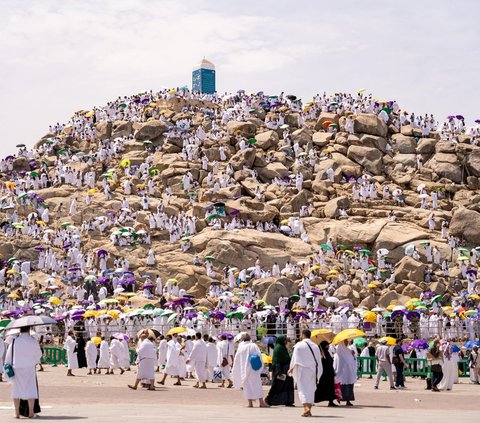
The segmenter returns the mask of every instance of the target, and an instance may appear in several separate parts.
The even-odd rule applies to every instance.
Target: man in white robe
[[[194,388],[206,389],[206,374],[207,352],[207,347],[200,333],[196,333],[195,337],[195,341],[193,343],[193,347],[187,359],[186,364],[188,365],[192,363],[195,371],[197,382],[194,386]]]
[[[92,369],[95,374],[97,371],[97,366],[96,362],[98,354],[98,350],[97,347],[91,339],[87,341],[85,350],[86,354],[87,365],[88,371],[87,375],[92,375]]]
[[[232,388],[233,384],[231,378],[231,367],[233,363],[234,355],[234,349],[226,337],[223,335],[220,342],[217,345],[219,361],[221,367],[222,375],[222,382],[218,387],[225,387],[225,382],[228,382],[227,388]]]
[[[15,408],[15,417],[20,418],[20,399],[28,400],[29,414],[29,418],[34,416],[33,412],[35,399],[38,399],[38,392],[35,369],[42,356],[42,351],[36,339],[29,335],[30,327],[23,327],[18,337],[15,338],[9,346],[4,363],[11,365],[14,369],[15,375],[11,378],[9,378],[9,382],[12,386],[12,397]]]
[[[171,340],[167,342],[167,349],[166,362],[163,379],[158,383],[164,386],[167,375],[173,376],[177,378],[177,382],[173,385],[181,386],[180,375],[181,359],[180,355],[183,354],[183,349],[182,345],[178,342],[178,338],[177,334],[174,334]]]
[[[98,374],[101,374],[101,369],[107,369],[107,373],[110,366],[109,348],[109,344],[108,343],[103,336],[100,344],[99,359],[97,364]]]
[[[120,369],[120,374],[124,374],[124,370],[122,367],[121,362],[124,361],[122,358],[124,351],[123,347],[118,339],[112,337],[109,350],[110,354],[110,368],[107,374],[114,375],[114,369]]]
[[[69,332],[64,344],[64,348],[67,353],[67,363],[68,361],[67,367],[68,371],[67,372],[67,376],[75,376],[72,372],[73,369],[78,369],[78,360],[76,348],[76,343],[75,338],[73,332]]]
[[[293,376],[296,382],[300,400],[304,408],[304,412],[302,416],[307,417],[311,417],[311,409],[314,403],[316,388],[323,372],[320,349],[315,343],[310,340],[311,333],[309,329],[304,329],[301,335],[302,340],[296,344],[294,348],[290,365],[289,374]]]
[[[155,390],[155,375],[156,349],[154,344],[151,339],[148,338],[148,330],[144,330],[140,335],[140,341],[137,350],[137,370],[136,379],[134,385],[127,385],[131,389],[136,390],[140,382],[145,379],[149,381],[150,383],[148,390]]]
[[[243,389],[243,393],[248,402],[248,407],[253,407],[253,401],[258,399],[260,408],[268,407],[263,398],[264,394],[261,379],[261,372],[262,368],[255,370],[253,369],[250,358],[257,355],[261,358],[261,353],[259,348],[255,343],[251,342],[251,336],[247,333],[243,333],[241,337],[241,341],[234,359],[233,372],[233,382],[235,387]]]
[[[214,378],[214,369],[218,362],[218,352],[217,347],[212,338],[209,337],[207,333],[204,336],[204,340],[206,344],[207,350],[207,364],[206,362],[207,370],[207,380],[212,380],[212,383]]]

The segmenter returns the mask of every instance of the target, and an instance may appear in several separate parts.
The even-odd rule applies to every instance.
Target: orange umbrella
[[[323,128],[324,127],[327,127],[334,122],[328,120],[322,123]]]

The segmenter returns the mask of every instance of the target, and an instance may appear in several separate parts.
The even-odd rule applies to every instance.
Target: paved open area
[[[66,369],[62,367],[54,368],[46,366],[45,372],[38,373],[42,408],[40,420],[88,420],[92,422],[125,422],[133,420],[141,422],[167,421],[172,422],[202,421],[215,422],[235,422],[256,421],[260,422],[301,421],[301,408],[273,407],[269,409],[247,408],[241,391],[233,389],[221,389],[211,383],[208,390],[193,390],[193,381],[187,380],[182,387],[172,386],[173,380],[167,379],[167,385],[154,392],[144,390],[130,391],[126,385],[133,382],[135,375],[133,371],[111,376],[103,375],[86,376],[85,369],[76,370],[77,377],[66,377]],[[454,386],[453,391],[436,393],[424,390],[425,384],[423,380],[408,379],[408,389],[403,391],[390,391],[386,382],[381,383],[379,391],[374,391],[372,379],[359,379],[355,391],[356,399],[354,408],[317,406],[313,409],[314,417],[341,421],[354,420],[364,422],[404,422],[409,421],[433,422],[472,421],[477,421],[479,409],[480,386],[471,385],[465,380]],[[8,383],[0,383],[0,422],[14,421],[12,404],[10,400],[10,388]]]

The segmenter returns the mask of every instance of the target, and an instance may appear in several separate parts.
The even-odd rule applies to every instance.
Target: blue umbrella
[[[276,337],[274,336],[268,336],[261,339],[261,343],[265,344],[266,345],[274,344],[276,341]]]
[[[480,347],[480,341],[468,341],[462,346],[469,350],[471,350],[472,349],[474,345],[476,345]]]
[[[451,346],[452,352],[457,353],[461,351],[459,347],[455,344],[451,344]]]

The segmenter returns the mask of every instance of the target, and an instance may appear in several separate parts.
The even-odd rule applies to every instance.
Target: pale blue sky
[[[354,91],[363,87],[380,99],[397,99],[402,108],[419,113],[433,113],[442,120],[447,114],[463,114],[471,121],[480,117],[479,48],[479,31],[480,1],[406,0],[400,2],[345,0],[338,2],[315,0],[246,0],[238,1],[216,0],[81,0],[1,0],[0,5],[0,90],[1,96],[0,125],[2,132],[0,156],[14,152],[16,143],[31,145],[45,133],[49,124],[66,120],[74,111],[104,104],[117,96],[170,86],[191,85],[191,67],[204,56],[217,65],[217,88],[222,92],[238,90],[294,93],[307,100],[317,92]]]

